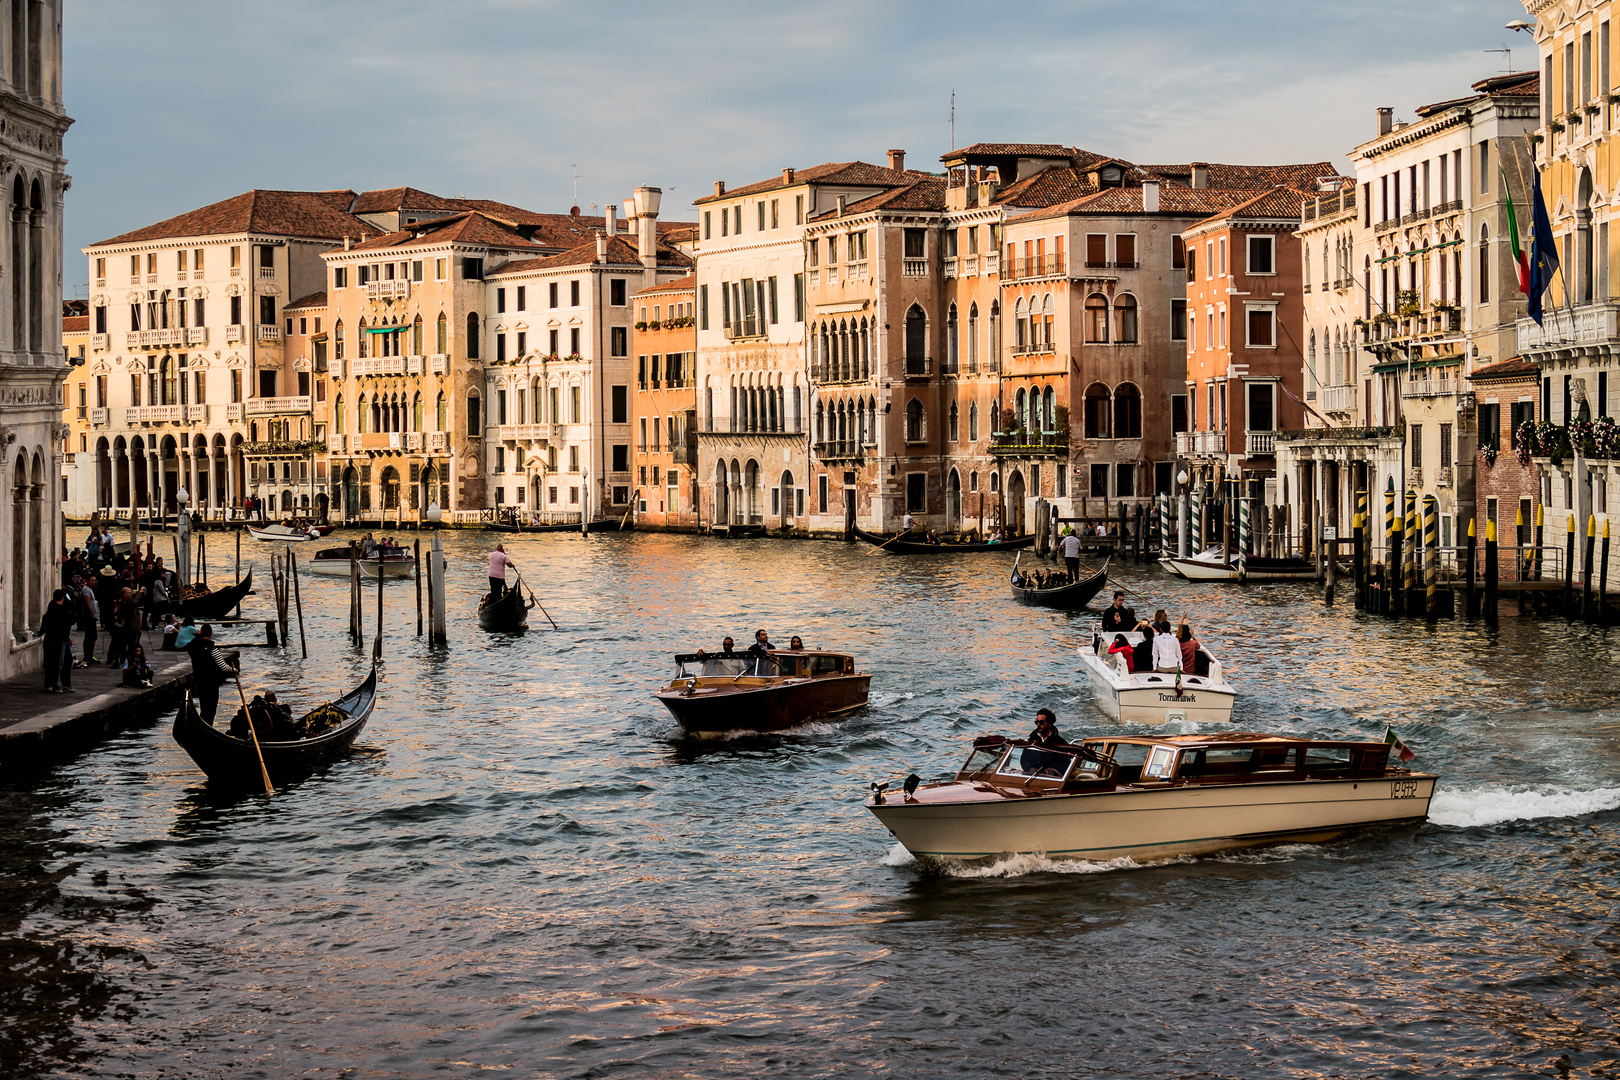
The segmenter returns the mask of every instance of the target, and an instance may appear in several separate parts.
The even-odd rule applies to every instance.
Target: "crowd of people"
[[[1111,606],[1104,611],[1101,631],[1115,635],[1108,649],[1108,655],[1120,658],[1131,672],[1152,672],[1197,675],[1197,662],[1200,644],[1185,616],[1172,624],[1165,609],[1157,609],[1151,619],[1139,619],[1132,608],[1124,604],[1124,591],[1115,591]],[[1127,633],[1140,633],[1140,640],[1133,644],[1127,637]]]

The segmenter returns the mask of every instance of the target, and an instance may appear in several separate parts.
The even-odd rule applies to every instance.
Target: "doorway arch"
[[[1008,531],[1014,536],[1021,536],[1025,534],[1024,520],[1025,482],[1021,472],[1015,470],[1009,477],[1007,483],[1007,499],[1008,509],[1006,518]]]

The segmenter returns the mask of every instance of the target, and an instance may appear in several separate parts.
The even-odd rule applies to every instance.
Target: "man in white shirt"
[[[1064,535],[1060,542],[1060,549],[1066,563],[1068,580],[1072,583],[1078,579],[1079,563],[1079,556],[1081,548],[1081,541],[1078,534],[1072,531]]]
[[[1154,635],[1152,651],[1155,671],[1162,673],[1182,673],[1182,656],[1179,642],[1174,632],[1162,632]]]

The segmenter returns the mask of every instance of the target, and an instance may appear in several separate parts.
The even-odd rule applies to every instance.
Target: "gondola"
[[[509,521],[498,521],[483,526],[492,531],[523,533],[577,533],[581,531],[580,522],[564,523],[522,524]],[[611,518],[591,520],[586,525],[586,531],[593,532],[620,531],[621,519]]]
[[[858,538],[887,552],[897,554],[953,554],[1017,550],[1031,546],[1036,539],[1033,535],[1005,540],[994,543],[983,542],[971,543],[946,543],[934,544],[904,539],[907,534],[903,533],[894,538],[868,532],[857,527],[853,531]]]
[[[182,619],[189,617],[200,621],[226,618],[252,590],[252,571],[251,566],[244,577],[236,584],[194,598],[169,605]]]
[[[1075,582],[1049,588],[1028,587],[1021,584],[1022,579],[1016,559],[1011,578],[1011,586],[1014,599],[1025,604],[1072,611],[1084,609],[1106,585],[1108,560],[1095,572]]]
[[[361,732],[376,702],[377,673],[375,667],[357,688],[329,705],[348,718],[313,737],[290,741],[259,740],[265,768],[275,784],[306,776],[309,772],[346,754]],[[237,738],[204,722],[195,710],[189,693],[178,710],[172,735],[214,784],[254,789],[263,788],[258,755],[251,739]],[[327,705],[305,716],[307,722]]]
[[[502,632],[521,632],[527,628],[527,613],[533,603],[525,603],[517,589],[507,588],[499,598],[481,604],[477,614],[481,627],[487,630]]]

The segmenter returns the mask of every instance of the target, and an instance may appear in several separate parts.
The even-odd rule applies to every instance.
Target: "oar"
[[[252,716],[247,704],[240,680],[239,671],[235,678],[248,728],[261,768],[261,774],[265,789],[266,795],[274,795],[274,790],[263,757],[261,748],[257,738]]]
[[[529,588],[523,580],[520,573],[514,568],[514,572],[519,582],[529,593],[531,600],[536,607],[537,605],[556,631],[559,629],[542,605],[540,605],[531,588]]]
[[[883,548],[904,536],[908,534],[909,530],[903,530],[902,532],[878,545],[870,549],[867,553],[869,556],[875,554]]]

